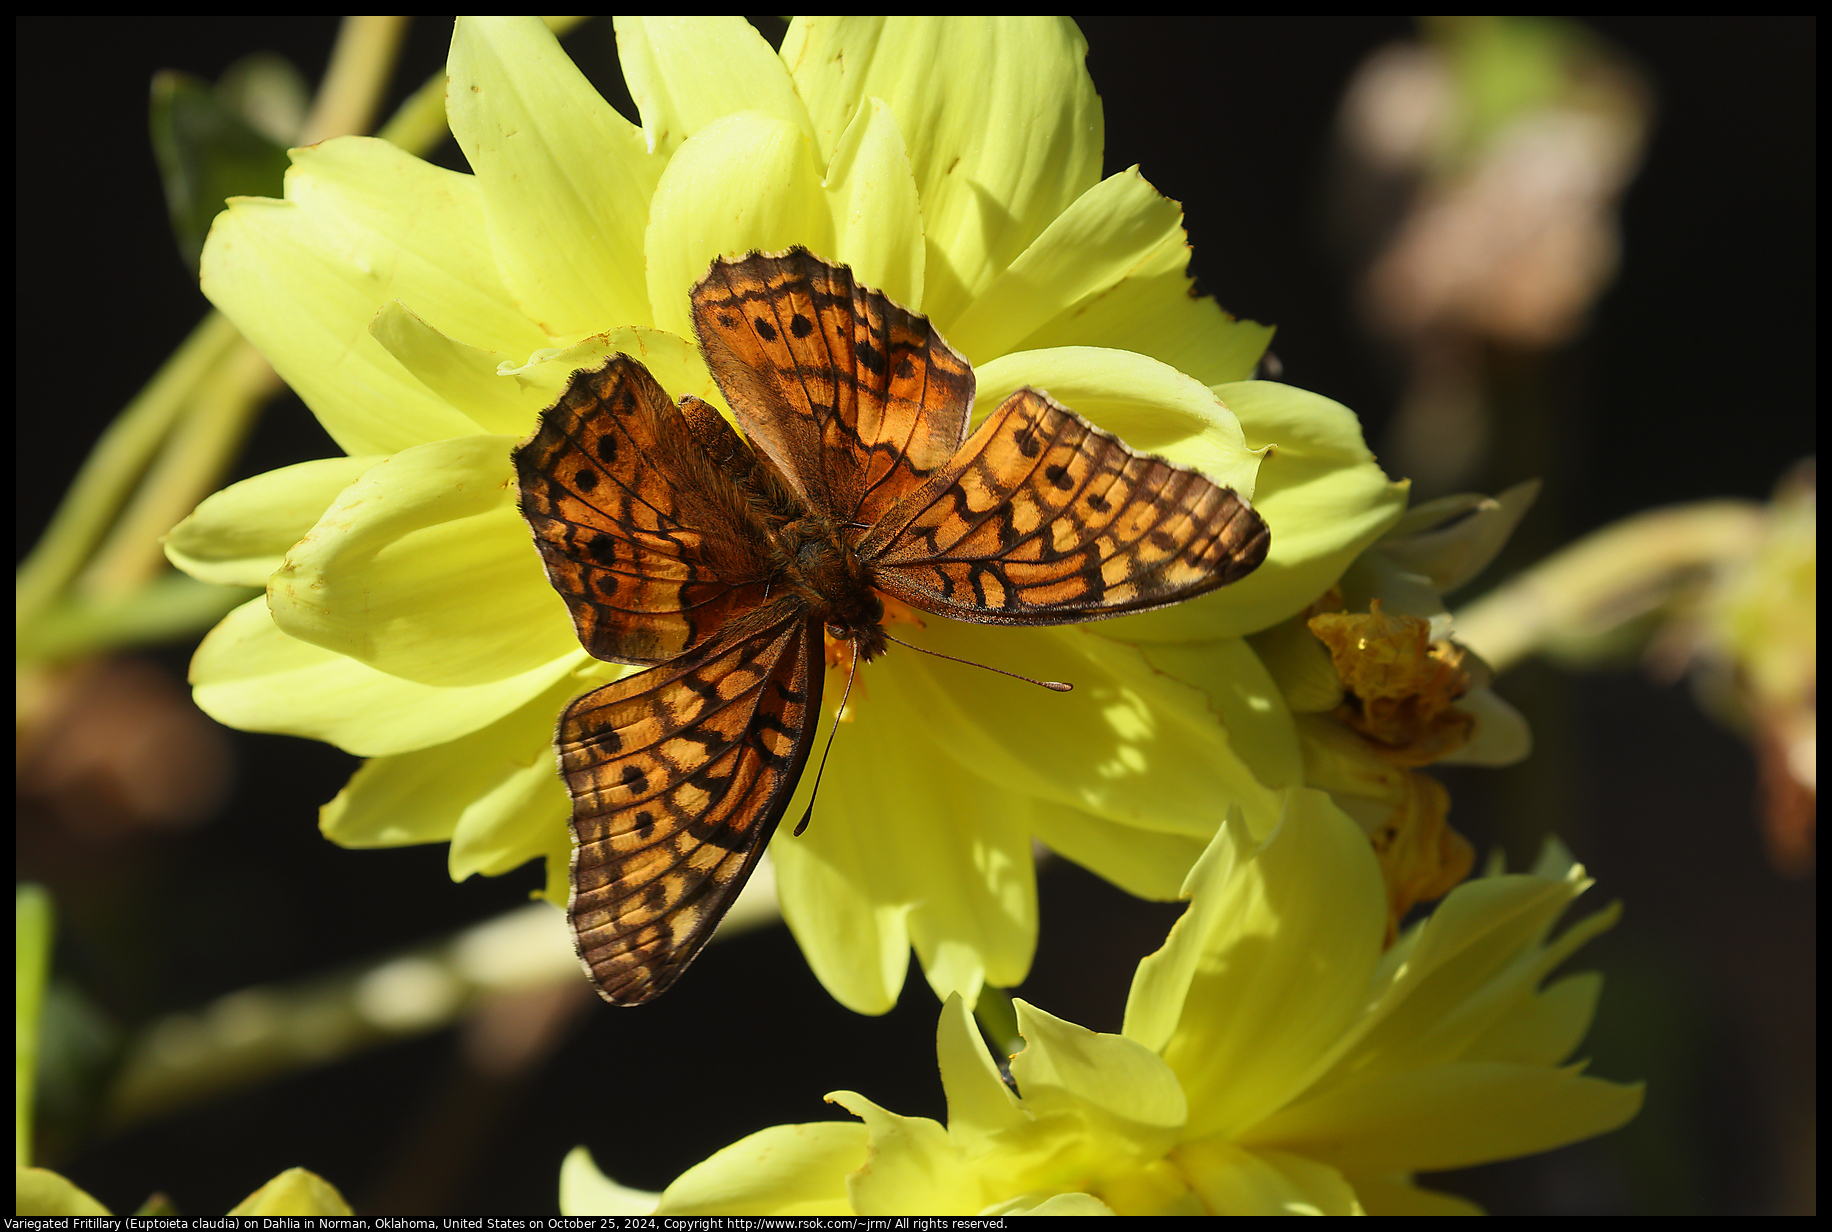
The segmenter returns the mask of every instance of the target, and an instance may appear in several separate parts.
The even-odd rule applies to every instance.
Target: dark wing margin
[[[1271,539],[1265,523],[1238,494],[1194,471],[1130,448],[1038,391],[1024,388],[1011,396],[974,433],[948,468],[890,510],[859,546],[880,590],[925,611],[974,623],[1051,625],[1097,619],[1165,607],[1236,581],[1263,562]]]
[[[570,704],[556,734],[562,774],[573,801],[574,848],[569,914],[579,958],[605,999],[619,1005],[641,1004],[663,993],[699,953],[740,891],[787,808],[807,757],[821,695],[823,657],[820,627],[799,611],[749,637],[720,640],[682,658],[602,687]]]

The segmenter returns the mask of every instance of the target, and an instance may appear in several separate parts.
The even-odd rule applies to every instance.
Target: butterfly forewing
[[[1088,620],[1164,607],[1226,584],[1258,567],[1270,542],[1264,522],[1233,491],[1159,458],[1137,453],[1037,391],[1026,389],[1013,394],[979,427],[946,470],[895,506],[858,546],[874,565],[879,589],[923,610],[971,622],[1046,625]]]
[[[745,433],[773,458],[808,503],[846,523],[869,526],[902,495],[948,463],[964,439],[975,382],[968,363],[938,336],[926,319],[855,283],[848,268],[829,265],[801,249],[717,263],[693,294],[694,320],[710,367]]]
[[[540,429],[514,455],[524,511],[552,583],[567,602],[582,645],[597,658],[632,663],[660,663],[694,647],[764,600],[768,568],[756,513],[709,453],[736,455],[750,452],[715,413],[690,421],[639,363],[619,354],[598,370],[577,372],[559,402],[543,414]]]
[[[785,620],[750,637],[718,640],[683,658],[599,688],[568,707],[558,734],[562,773],[573,800],[575,841],[570,914],[581,958],[609,1000],[630,1005],[658,996],[696,955],[738,893],[787,806],[808,753],[810,728],[821,694],[820,628],[793,611]]]

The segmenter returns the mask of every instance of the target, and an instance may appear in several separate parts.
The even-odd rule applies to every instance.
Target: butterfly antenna
[[[907,643],[886,633],[886,639],[906,648],[936,657],[979,668],[1058,692],[1072,692],[1073,685],[1065,682],[1039,680],[1016,673]]]
[[[817,773],[814,787],[806,810],[792,833],[796,836],[800,836],[810,824],[814,800],[817,795],[827,756],[830,751],[832,742],[836,734],[840,716],[844,711],[856,673],[858,662],[858,645],[855,640],[852,644],[852,659],[846,686],[829,735]]]

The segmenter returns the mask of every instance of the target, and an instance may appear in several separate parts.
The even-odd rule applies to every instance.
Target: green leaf
[[[228,70],[218,89],[189,75],[168,71],[154,76],[149,123],[155,156],[160,169],[175,239],[187,268],[196,269],[209,227],[229,196],[281,197],[287,165],[286,142],[261,130],[245,111],[290,111],[285,100],[296,90],[302,99],[304,87],[295,70],[273,56],[246,60]],[[273,127],[285,123],[285,117],[274,117]]]

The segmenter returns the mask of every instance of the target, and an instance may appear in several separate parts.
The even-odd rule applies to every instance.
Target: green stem
[[[54,920],[49,894],[42,886],[27,884],[16,888],[16,1167],[29,1166],[38,1047]]]
[[[1645,512],[1604,528],[1558,552],[1455,614],[1456,640],[1476,651],[1498,674],[1532,654],[1595,639],[1667,603],[1700,570],[1747,558],[1759,544],[1767,519],[1764,507],[1756,502],[1714,501]]]
[[[197,327],[107,429],[84,462],[41,539],[18,570],[16,582],[16,624],[23,626],[42,616],[83,570],[116,514],[162,444],[195,387],[240,340],[232,324],[214,312]]]

